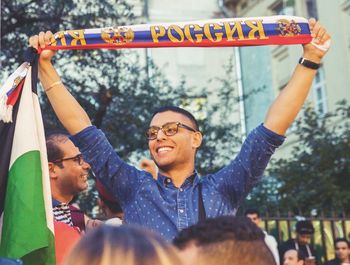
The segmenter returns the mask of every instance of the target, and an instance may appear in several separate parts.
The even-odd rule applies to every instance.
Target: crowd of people
[[[280,263],[276,260],[270,247],[266,244],[265,239],[266,234],[255,224],[245,217],[222,216],[215,218],[210,218],[182,230],[170,243],[155,233],[132,225],[115,226],[107,225],[102,225],[83,237],[64,261],[63,265],[80,264],[87,264],[98,265],[107,264],[146,265],[150,264],[159,265],[214,265],[218,264],[229,265],[254,264],[261,265],[276,265]],[[295,244],[299,244],[299,248],[292,246],[286,248],[288,241],[282,244],[283,248],[281,265],[312,265],[319,264],[314,256],[307,256],[301,251],[301,247],[310,247],[309,242],[300,243],[298,237],[292,240]],[[350,265],[350,242],[344,238],[339,238],[334,241],[335,251],[335,258],[323,265]]]
[[[146,163],[141,169],[128,164],[118,156],[102,131],[93,126],[85,111],[65,87],[51,61],[55,51],[43,50],[39,58],[39,78],[46,94],[57,116],[70,135],[54,134],[47,137],[47,146],[55,228],[56,236],[65,229],[76,236],[68,248],[67,237],[62,247],[64,255],[59,255],[58,264],[90,264],[94,265],[111,264],[253,264],[264,265],[283,264],[290,265],[295,264],[316,265],[318,261],[313,249],[309,244],[311,229],[306,222],[297,225],[297,237],[280,245],[278,252],[276,240],[258,227],[260,219],[259,211],[247,211],[244,217],[234,217],[241,202],[255,185],[261,180],[264,171],[273,153],[284,141],[284,135],[300,110],[308,94],[319,66],[330,45],[330,37],[325,28],[314,19],[310,19],[309,24],[313,39],[312,43],[303,45],[303,54],[290,80],[270,107],[264,122],[248,134],[237,157],[216,173],[201,177],[195,169],[195,158],[202,141],[202,136],[196,119],[191,113],[179,107],[169,106],[158,108],[153,115],[146,133],[152,164]],[[73,197],[87,188],[87,176],[90,169],[96,177],[101,207],[109,220],[106,224],[89,218],[71,203]],[[29,44],[36,49],[45,48],[53,36],[52,32],[41,32],[29,39]],[[333,264],[349,264],[349,253],[345,259],[339,254]],[[345,238],[336,243],[337,253],[344,253]],[[56,239],[56,248],[61,244]]]
[[[70,140],[67,134],[60,133],[54,133],[47,136],[47,145],[54,216],[56,225],[61,222],[74,228],[63,236],[62,240],[56,238],[56,255],[58,264],[90,264],[139,264],[136,260],[143,256],[143,264],[180,264],[184,265],[197,264],[216,264],[219,259],[221,264],[260,264],[293,265],[320,265],[320,259],[311,243],[312,237],[315,231],[311,221],[300,221],[295,224],[296,236],[279,245],[274,237],[261,229],[262,220],[258,209],[246,209],[243,217],[222,216],[205,220],[180,231],[173,240],[171,244],[155,233],[138,226],[123,225],[122,229],[117,227],[123,223],[123,210],[117,200],[99,180],[96,184],[96,189],[98,193],[98,204],[103,214],[104,222],[89,219],[82,211],[70,204],[74,196],[87,188],[87,175],[90,165],[84,161],[79,151]],[[335,258],[324,265],[345,265],[350,264],[350,243],[344,238],[338,238],[334,240]],[[153,178],[157,180],[157,167],[152,160],[144,159],[140,163],[140,168],[151,174]],[[80,240],[80,236],[91,229],[91,232]],[[61,230],[56,230],[56,236],[60,237]],[[63,163],[70,160],[74,163]],[[153,250],[150,255],[149,248]],[[78,241],[77,246],[71,251]]]

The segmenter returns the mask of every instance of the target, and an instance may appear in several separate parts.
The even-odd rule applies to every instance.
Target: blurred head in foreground
[[[272,254],[264,242],[264,233],[255,224],[245,217],[222,216],[214,219],[209,219],[187,228],[180,232],[173,242],[180,250],[180,256],[184,265],[191,264],[204,265],[212,265],[216,264],[227,265],[249,265],[253,264],[266,265],[272,265],[276,264]]]
[[[63,264],[66,265],[83,265],[87,264],[92,265],[172,265],[181,265],[180,261],[177,255],[176,249],[159,236],[151,232],[143,230],[140,228],[126,225],[118,227],[107,225],[102,225],[83,236],[81,240],[75,247]]]

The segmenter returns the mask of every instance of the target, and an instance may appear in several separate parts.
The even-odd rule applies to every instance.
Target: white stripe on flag
[[[18,157],[29,151],[35,150],[39,150],[41,155],[41,164],[43,176],[43,186],[45,205],[47,224],[50,230],[54,233],[53,219],[53,215],[49,177],[47,155],[44,131],[40,107],[37,95],[32,93],[31,82],[31,67],[29,67],[23,89],[21,99],[33,99],[31,100],[21,100],[17,116],[17,120],[14,137],[15,141],[13,143],[9,169],[11,167]],[[27,141],[27,139],[33,139],[33,141]]]

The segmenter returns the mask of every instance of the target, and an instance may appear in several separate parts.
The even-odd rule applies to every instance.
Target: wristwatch
[[[299,60],[299,64],[303,65],[304,67],[309,68],[315,70],[317,70],[320,66],[320,64],[318,64],[309,60],[306,59],[302,57]]]

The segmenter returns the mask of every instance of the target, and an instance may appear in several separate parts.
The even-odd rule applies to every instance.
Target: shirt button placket
[[[177,193],[177,197],[178,215],[178,229],[181,230],[187,227],[188,227],[188,221],[186,209],[186,193],[183,188],[179,188]]]

